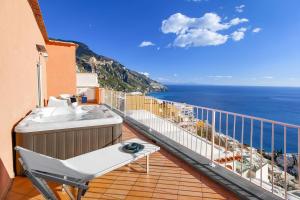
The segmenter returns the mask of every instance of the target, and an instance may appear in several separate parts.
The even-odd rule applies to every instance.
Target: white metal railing
[[[299,189],[299,177],[298,173],[300,169],[298,162],[300,157],[299,147],[300,141],[300,126],[252,116],[215,109],[158,99],[153,97],[141,95],[133,95],[106,89],[104,96],[104,103],[124,114],[124,116],[139,122],[148,127],[150,131],[155,131],[173,140],[197,153],[211,160],[211,166],[218,165],[233,172],[267,190],[287,200],[292,191]]]

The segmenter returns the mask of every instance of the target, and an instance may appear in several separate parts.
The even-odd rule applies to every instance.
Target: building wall
[[[89,102],[98,103],[99,96],[98,98],[99,93],[98,90],[99,90],[98,77],[96,73],[78,73],[76,74],[77,80],[77,84],[76,82],[77,88],[77,95],[83,95],[87,96],[88,103]]]
[[[260,180],[261,176],[260,178],[261,172],[262,174],[262,181],[268,183],[269,183],[268,174],[268,164],[264,164],[261,169],[257,170],[255,174],[255,178],[259,180]],[[262,172],[261,171],[262,169]]]
[[[48,96],[58,96],[61,94],[76,94],[76,54],[75,56],[76,46],[74,45],[49,44],[46,45],[49,57],[47,63],[47,90]]]
[[[0,51],[0,108],[0,164],[0,200],[9,185],[10,178],[14,177],[13,164],[13,133],[14,125],[22,118],[33,108],[37,105],[37,64],[39,59],[39,55],[36,48],[36,44],[45,45],[44,39],[37,24],[32,10],[27,0],[1,0],[0,13],[0,34],[1,32],[0,42],[1,46]],[[43,58],[41,58],[44,78],[46,77],[46,64]],[[46,82],[44,85],[44,95],[47,96]]]
[[[98,79],[98,75],[95,73],[78,73],[76,74],[77,78],[77,82],[76,83],[77,87],[99,87]]]

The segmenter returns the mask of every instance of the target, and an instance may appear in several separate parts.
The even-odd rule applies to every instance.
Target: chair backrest
[[[14,148],[19,152],[21,159],[23,163],[22,164],[25,170],[31,171],[34,170],[58,175],[65,176],[78,179],[82,179],[86,177],[88,175],[79,172],[76,170],[74,166],[69,166],[62,160],[61,160],[54,158],[26,149],[18,146]]]

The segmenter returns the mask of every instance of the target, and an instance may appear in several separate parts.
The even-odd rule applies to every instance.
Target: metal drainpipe
[[[37,85],[38,89],[37,87],[38,91],[38,103],[37,107],[39,108],[42,107],[42,88],[41,83],[42,85],[41,76],[41,61],[40,57],[41,55],[39,52],[39,57],[37,65],[37,73],[38,83]]]

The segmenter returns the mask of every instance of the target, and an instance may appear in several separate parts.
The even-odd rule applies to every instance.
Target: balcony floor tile
[[[227,190],[218,184],[212,181],[204,175],[199,173],[181,160],[161,148],[161,150],[150,156],[150,173],[146,174],[144,168],[147,160],[143,159],[136,162],[118,169],[91,181],[88,189],[83,199],[89,200],[96,199],[116,199],[137,200],[163,199],[190,200],[213,199],[217,200],[226,199],[238,199],[235,194]],[[14,180],[10,191],[6,199],[9,200],[41,200],[43,198],[27,178],[18,176]],[[124,124],[123,129],[123,140],[130,139],[136,137],[146,140],[148,140],[128,125]],[[69,199],[66,193],[61,191],[61,186],[54,183],[49,183],[55,194],[62,200]]]

